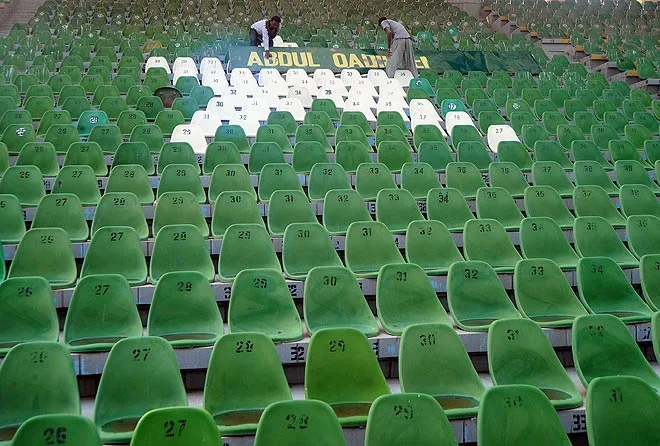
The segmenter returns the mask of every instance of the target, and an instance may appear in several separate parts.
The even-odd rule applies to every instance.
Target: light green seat
[[[633,145],[635,149],[639,150],[643,150],[644,146],[644,142],[648,140],[653,140],[653,136],[651,132],[648,128],[643,125],[639,124],[630,124],[625,127],[624,132],[626,139]]]
[[[407,263],[416,264],[429,274],[445,274],[452,263],[464,260],[447,228],[442,222],[435,220],[417,220],[409,223],[406,233],[405,255]]]
[[[429,191],[426,202],[427,208],[427,215],[429,220],[437,220],[441,222],[448,228],[450,232],[462,232],[466,222],[475,218],[466,201],[462,194],[458,189],[448,187],[446,188],[436,188]]]
[[[302,187],[300,183],[300,179],[290,164],[284,163],[270,163],[263,166],[259,175],[258,195],[259,201],[268,202],[275,191],[282,190],[292,191],[293,190],[302,192]]]
[[[105,153],[115,153],[120,144],[123,142],[121,132],[118,126],[114,125],[96,125],[91,131],[87,141],[92,142],[97,142]]]
[[[658,311],[660,308],[660,268],[658,267],[660,264],[660,254],[649,254],[643,256],[640,261],[640,268],[641,286],[644,298],[647,303],[654,311]],[[653,324],[654,328],[654,337],[657,339],[657,330],[658,326],[657,319],[655,315]],[[656,350],[658,346],[657,340],[654,343]]]
[[[97,176],[107,176],[108,172],[108,168],[105,162],[102,150],[98,144],[99,143],[78,142],[70,145],[63,162],[63,166],[74,165],[89,165]]]
[[[407,326],[423,323],[443,323],[451,326],[451,322],[425,272],[420,266],[413,264],[400,263],[384,265],[380,270],[378,274],[376,292],[376,301],[377,311],[381,324],[386,332],[393,335],[400,335]]]
[[[596,161],[576,161],[574,168],[576,191],[580,186],[589,188],[596,186],[602,188],[605,193],[611,196],[615,196],[619,194],[619,188],[615,186],[602,164]]]
[[[128,283],[122,276],[115,274],[99,274],[84,276],[76,286],[68,309],[64,327],[63,340],[68,349],[73,352],[106,351],[110,350],[113,344],[122,339],[132,337],[138,337],[142,335],[142,323],[139,316],[136,303]]]
[[[483,396],[477,417],[477,441],[480,446],[496,446],[500,445],[515,446],[525,446],[531,444],[539,446],[570,446],[571,443],[553,406],[545,394],[537,388],[529,385],[503,385],[488,388]]]
[[[151,281],[155,283],[166,273],[176,271],[199,271],[211,282],[215,276],[215,269],[210,256],[208,244],[195,226],[188,224],[166,225],[156,234],[149,267]]]
[[[44,196],[41,200],[35,212],[31,228],[60,228],[65,230],[70,240],[75,242],[86,241],[89,235],[89,230],[82,205],[77,196],[72,194],[65,193],[61,194],[52,194]]]
[[[505,229],[510,230],[517,229],[520,225],[523,216],[513,199],[511,195],[506,189],[498,187],[484,187],[477,190],[476,203],[477,218],[482,219],[493,219],[499,221]]]
[[[331,99],[323,99],[319,98],[313,100],[311,110],[314,111],[322,111],[326,112],[331,120],[336,121],[340,121],[340,114],[333,100]]]
[[[565,237],[558,223],[550,217],[541,216],[539,217],[528,217],[522,220],[520,227],[520,246],[524,257],[528,259],[542,258],[554,261],[561,268],[565,270],[572,270],[576,268],[579,257],[571,247],[568,241]]]
[[[334,189],[328,191],[325,196],[322,219],[324,225],[330,234],[334,235],[341,234],[345,234],[350,224],[359,221],[373,221],[370,214],[363,199],[357,191],[350,189]]]
[[[369,222],[357,221],[350,224],[347,231],[344,260],[347,267],[358,277],[376,277],[378,272],[382,266],[393,263],[403,263],[403,258],[396,245],[389,230],[386,225],[380,222]]]
[[[269,268],[279,272],[281,268],[269,235],[263,223],[261,224],[233,224],[226,229],[220,251],[220,259],[218,264],[219,276],[223,282],[231,282],[240,271],[247,269],[262,269]]]
[[[530,150],[534,150],[536,142],[541,141],[547,141],[551,139],[551,135],[542,127],[538,125],[532,124],[526,124],[522,126],[521,134],[524,145]]]
[[[90,275],[107,274],[121,275],[131,285],[140,285],[146,282],[147,274],[147,267],[143,247],[138,234],[134,228],[129,226],[104,226],[95,229],[91,242],[86,252],[80,276],[82,278]],[[124,217],[121,213],[125,205],[120,207],[107,208],[119,213],[119,218]],[[116,198],[130,200],[135,197],[114,197],[110,196],[109,200]]]
[[[208,368],[204,390],[204,407],[213,418],[214,423],[223,435],[242,435],[254,433],[263,412],[270,404],[293,399],[275,346],[270,338],[263,334],[254,332],[225,334],[215,343]],[[221,438],[216,431],[216,435],[222,444]]]
[[[215,135],[215,142],[231,142],[236,145],[240,153],[250,153],[250,146],[246,135],[242,127],[238,125],[222,125],[217,128]]]
[[[37,166],[28,165],[26,166],[12,166],[8,168],[0,178],[0,194],[14,195],[19,201],[22,206],[37,206],[40,200],[45,194],[42,174]]]
[[[370,337],[378,335],[379,326],[369,306],[353,273],[348,268],[338,265],[336,266],[320,266],[311,268],[305,281],[303,307],[305,324],[309,333],[313,334],[324,328],[353,328]]]
[[[450,311],[457,326],[465,331],[486,331],[491,323],[499,319],[516,318],[521,317],[508,296],[494,269],[483,261],[468,261],[464,262],[456,262],[450,267],[447,278],[447,295]]]
[[[570,171],[573,167],[573,163],[569,160],[563,147],[556,141],[543,140],[535,141],[534,148],[534,157],[537,162],[539,161],[543,162],[552,161],[556,162],[563,168]]]
[[[328,191],[335,189],[351,189],[347,173],[341,165],[337,163],[317,163],[312,166],[309,178],[308,190],[309,198],[313,201],[323,201]]]
[[[402,165],[401,180],[401,188],[406,190],[416,199],[425,199],[430,189],[442,187],[441,186],[438,176],[433,169],[428,163],[420,162],[409,162]]]
[[[18,153],[25,144],[32,142],[36,142],[36,137],[34,129],[31,122],[28,124],[12,124],[7,127],[1,137],[0,142],[6,144],[10,153]],[[49,142],[47,138],[45,142]]]
[[[381,396],[375,400],[369,412],[366,431],[365,446],[392,446],[400,444],[431,445],[441,444],[448,446],[457,446],[452,428],[443,409],[438,402],[428,395],[413,393]]]
[[[660,406],[660,402],[654,388],[642,379],[634,376],[607,376],[593,379],[588,386],[586,411],[587,417],[587,430],[589,439],[597,446],[611,446],[619,444],[623,444],[633,438],[636,444],[643,445],[650,445],[657,444],[660,440],[660,432],[657,426],[655,415]],[[645,407],[644,411],[637,411],[641,407]]]
[[[568,177],[564,169],[557,163],[553,161],[536,161],[532,167],[532,176],[534,186],[551,186],[559,193],[561,197],[572,197],[574,186]]]
[[[329,143],[324,131],[322,127],[316,124],[302,124],[297,128],[295,138],[296,144],[306,141],[315,141],[320,143],[324,148],[328,152],[332,152],[332,148]],[[283,150],[287,150],[284,147]]]
[[[638,261],[635,257],[625,246],[612,226],[605,218],[598,216],[587,216],[585,217],[576,217],[574,224],[574,242],[577,253],[582,257],[608,257],[623,267],[637,267]]]
[[[413,161],[409,145],[405,142],[399,141],[383,141],[378,144],[377,153],[377,159],[378,163],[381,163],[388,167],[393,172],[400,172],[403,165]]]
[[[138,421],[130,446],[153,446],[161,444],[167,444],[173,446],[181,446],[189,444],[202,444],[210,446],[219,446],[223,444],[222,439],[218,434],[216,425],[209,413],[202,409],[193,407],[169,407],[149,411]]]
[[[241,191],[248,192],[255,200],[257,195],[248,172],[242,164],[218,164],[215,167],[211,176],[208,195],[209,201],[213,203],[222,192],[229,191]]]
[[[539,388],[550,400],[553,406],[558,410],[578,407],[582,405],[582,395],[560,362],[550,342],[539,325],[534,321],[527,319],[505,319],[492,322],[488,332],[488,368],[494,385],[529,385]]]
[[[179,125],[183,125],[187,122],[183,112],[178,109],[172,109],[170,110],[163,110],[159,112],[156,116],[154,123],[161,129],[163,136],[171,136],[175,128]],[[181,102],[178,102],[177,105],[181,104]],[[174,100],[178,100],[182,98],[178,98]]]
[[[187,406],[188,403],[175,352],[166,340],[158,337],[134,337],[120,340],[113,346],[107,359],[101,376],[94,407],[94,419],[103,443],[128,443],[140,418],[146,413],[156,408],[179,406]]]
[[[366,200],[375,200],[380,190],[385,189],[392,189],[397,187],[391,172],[387,166],[381,163],[363,163],[358,166],[355,179],[355,188],[362,198]]]
[[[21,424],[34,416],[52,414],[80,414],[80,400],[74,367],[69,351],[61,343],[44,341],[36,341],[18,344],[10,350],[0,366],[0,404],[4,409],[0,418],[0,437],[4,444],[12,444],[12,438]],[[43,445],[44,439],[42,430],[39,442]]]
[[[20,343],[36,341],[48,341],[57,342],[59,335],[59,325],[52,291],[47,281],[40,277],[24,277],[4,280],[0,285],[0,355],[5,355],[11,348]]]
[[[368,412],[372,402],[379,396],[389,394],[390,390],[367,338],[357,330],[350,328],[328,328],[317,331],[312,337],[309,346],[305,371],[305,398],[321,400],[331,405],[342,425],[346,427],[365,424]]]
[[[254,223],[264,225],[263,220],[255,199],[252,193],[245,191],[238,190],[234,191],[230,190],[225,190],[219,194],[214,203],[214,207],[211,225],[211,232],[215,238],[222,238],[229,225],[241,223]]]
[[[156,286],[150,306],[146,332],[148,336],[157,336],[167,339],[174,347],[187,347],[211,345],[215,343],[224,332],[223,321],[208,279],[201,273],[197,271],[177,271],[164,274]]]
[[[37,228],[27,231],[19,243],[6,278],[39,276],[45,278],[55,289],[72,285],[75,281],[77,273],[71,243],[66,232],[60,228]]]
[[[524,203],[527,215],[531,217],[547,217],[551,218],[563,229],[568,228],[572,228],[575,218],[568,209],[556,190],[550,186],[531,186],[525,190]]]
[[[292,164],[295,171],[299,173],[307,173],[311,171],[316,164],[324,163],[329,163],[328,154],[320,143],[315,141],[304,141],[297,144],[296,145],[293,151],[293,157]]]
[[[0,197],[0,243],[18,243],[26,232],[24,219],[20,202],[16,196],[8,194],[2,194]]]
[[[635,215],[628,218],[626,228],[628,247],[633,254],[640,259],[647,254],[653,254],[660,253],[660,219],[652,215]]]
[[[642,158],[639,151],[643,149],[643,145],[638,148],[634,147],[632,143],[628,140],[611,140],[608,144],[610,159],[614,162],[621,160],[631,160],[636,161],[641,164],[646,168],[648,167],[648,163],[644,160]]]
[[[271,195],[268,209],[267,224],[269,231],[272,235],[279,236],[283,235],[288,225],[292,223],[316,223],[317,219],[309,201],[304,192],[297,190],[276,190]]]
[[[322,401],[310,400],[299,400],[274,403],[267,407],[261,417],[255,438],[255,446],[270,446],[274,444],[282,445],[301,446],[318,443],[319,439],[323,439],[323,446],[345,446],[346,444],[341,426],[335,414],[330,406]],[[288,417],[288,423],[281,422]],[[309,419],[317,421],[310,424]]]
[[[202,170],[205,175],[212,174],[217,165],[228,164],[243,164],[240,154],[236,145],[232,142],[213,142],[208,145],[204,156],[204,160]]]
[[[632,160],[620,160],[615,163],[615,172],[616,180],[619,186],[630,184],[640,184],[648,187],[655,193],[660,193],[660,188],[649,176],[644,166],[639,162]]]
[[[170,164],[165,167],[162,173],[158,186],[156,198],[160,199],[162,195],[168,192],[178,192],[187,191],[192,193],[198,203],[202,203],[206,202],[206,195],[203,189],[200,176],[198,172],[199,166],[194,167],[189,164]]]
[[[261,332],[276,342],[291,341],[300,339],[304,336],[301,320],[286,282],[278,270],[269,268],[261,269],[244,269],[237,274],[232,287],[228,315],[229,333]]]
[[[592,216],[598,216],[602,217],[606,220],[614,227],[621,227],[625,226],[626,220],[619,212],[605,190],[601,187],[597,185],[577,185],[574,190],[573,201],[575,214],[577,217]]]
[[[140,203],[136,195],[130,192],[110,192],[106,191],[97,205],[93,220],[91,233],[92,237],[101,228],[107,226],[128,226],[134,229],[141,240],[146,239],[149,235],[149,229]]]
[[[514,162],[508,162],[501,161],[490,163],[488,171],[490,185],[495,188],[503,188],[513,197],[518,198],[522,198],[526,189],[529,185],[520,168]]]
[[[293,148],[284,128],[282,126],[274,124],[276,125],[261,125],[257,131],[256,138],[256,142],[270,142],[278,144],[282,152],[292,152]]]
[[[476,197],[477,190],[482,187],[487,187],[478,169],[474,164],[467,162],[452,162],[447,165],[446,172],[446,184],[447,188],[454,188],[459,190],[465,198],[472,198]]]
[[[372,159],[370,155],[371,148],[368,144],[357,141],[339,141],[336,143],[335,158],[336,163],[341,165],[347,172],[355,172],[359,165],[363,163],[371,163]]]
[[[134,126],[130,138],[130,142],[143,142],[148,145],[152,153],[158,153],[163,145],[164,137],[160,128],[154,124],[142,124]]]
[[[517,261],[522,259],[520,255],[507,235],[504,226],[496,220],[492,219],[477,219],[467,221],[464,226],[463,237],[464,245],[463,252],[466,259],[485,262],[499,272],[512,271]]]
[[[552,260],[544,258],[533,258],[519,261],[516,266],[514,273],[514,289],[516,304],[521,314],[543,327],[559,327],[570,326],[576,317],[587,314],[587,312],[575,295],[569,283],[556,263]]]
[[[452,326],[442,323],[430,323],[407,326],[400,339],[398,369],[401,392],[415,392],[429,395],[439,402],[448,418],[470,418],[475,416],[485,388],[471,361],[463,343]]]
[[[77,196],[82,204],[86,206],[98,204],[101,196],[96,176],[92,168],[86,165],[68,165],[61,168],[53,184],[53,188],[51,194],[73,194]]]
[[[629,329],[621,319],[609,314],[593,314],[579,317],[574,321],[572,329],[572,351],[576,370],[582,384],[586,387],[597,378],[626,375],[640,378],[656,391],[660,386],[660,378],[644,356]]]
[[[335,143],[338,147],[340,143],[351,141],[364,145],[369,152],[373,151],[370,144],[368,136],[374,137],[374,133],[366,119],[365,121],[367,127],[356,124],[340,124],[335,133]],[[342,121],[347,114],[353,112],[345,112],[342,116]]]
[[[23,165],[33,165],[38,167],[43,176],[56,176],[59,170],[55,148],[51,143],[46,142],[42,143],[27,143],[22,147],[18,156],[14,164],[18,166]]]
[[[282,258],[283,269],[286,276],[292,279],[304,279],[312,268],[323,266],[343,266],[335,250],[327,230],[314,219],[314,222],[293,222],[287,225],[283,233]]]
[[[148,175],[154,175],[155,170],[153,157],[146,143],[142,142],[124,142],[118,147],[113,159],[111,168],[120,165],[141,165],[145,170]]]
[[[487,148],[483,142],[479,141],[463,141],[458,144],[457,151],[457,161],[464,163],[471,163],[477,167],[480,171],[487,171],[492,161],[491,154],[492,152]]]
[[[154,234],[157,235],[161,228],[168,225],[187,224],[195,226],[203,237],[208,237],[209,233],[209,229],[202,212],[201,208],[193,194],[187,191],[181,191],[179,192],[165,192],[159,198],[155,207],[152,228]]]
[[[610,257],[584,257],[578,262],[577,273],[577,279],[579,296],[583,304],[591,313],[600,314],[611,314],[626,322],[649,322],[652,312],[633,288],[623,270]]]
[[[404,232],[411,221],[424,219],[418,207],[417,202],[407,190],[403,189],[394,188],[392,189],[381,189],[378,193],[376,201],[376,220],[385,224],[391,232]]]
[[[660,203],[654,193],[648,186],[633,184],[622,185],[619,191],[619,198],[621,206],[621,212],[624,216],[629,217],[635,215],[652,215],[660,218]]]
[[[598,163],[606,170],[612,170],[613,168],[612,164],[606,160],[599,148],[595,145],[593,141],[581,140],[576,140],[571,143],[571,154],[576,164],[582,161],[594,161]]]
[[[12,446],[31,446],[49,439],[56,441],[71,441],[80,446],[101,446],[101,440],[94,424],[89,418],[76,414],[50,414],[46,415],[38,415],[27,420],[23,423],[16,433],[12,442]]]
[[[159,152],[157,169],[156,170],[159,175],[162,175],[166,167],[171,164],[187,164],[196,168],[198,174],[202,172],[197,161],[197,157],[191,145],[186,142],[170,142],[164,144]]]

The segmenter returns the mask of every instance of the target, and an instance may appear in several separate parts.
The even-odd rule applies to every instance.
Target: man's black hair
[[[274,16],[269,20],[274,21],[278,23],[281,23],[281,18],[278,16]]]
[[[385,17],[381,17],[378,21],[378,25],[381,26],[383,21],[387,20],[387,18]]]

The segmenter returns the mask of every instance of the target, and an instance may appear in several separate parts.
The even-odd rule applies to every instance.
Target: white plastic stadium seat
[[[386,111],[393,111],[397,112],[401,115],[404,122],[409,122],[410,120],[403,108],[397,103],[395,99],[389,98],[385,98],[381,97],[377,105],[377,114]]]
[[[430,118],[435,120],[438,122],[442,122],[442,118],[437,112],[435,107],[430,100],[426,99],[412,99],[409,105],[411,114],[418,112],[427,114]]]
[[[298,80],[307,78],[308,76],[305,70],[300,68],[294,68],[287,70],[285,77],[286,82],[287,86],[291,87],[295,85]]]
[[[248,113],[252,117],[256,117],[260,121],[266,121],[271,111],[270,106],[267,100],[256,98],[249,98],[242,106],[241,111]]]
[[[292,87],[302,87],[306,89],[309,93],[313,97],[318,95],[318,88],[315,81],[310,77],[297,80]]]
[[[344,85],[348,87],[352,85],[353,81],[356,77],[361,77],[360,73],[355,69],[343,69],[341,72],[340,78]]]
[[[289,46],[285,44],[281,36],[278,35],[273,38],[273,47],[284,47]]]
[[[236,88],[238,92],[247,96],[252,96],[258,87],[257,80],[252,76],[247,77],[241,77],[236,79],[235,83],[231,85]]]
[[[388,79],[387,75],[385,71],[381,69],[370,69],[367,74],[367,77],[375,87],[380,87],[382,83],[385,79]]]
[[[260,122],[256,115],[252,115],[248,112],[236,111],[229,121],[229,125],[238,125],[242,127],[247,137],[256,137],[256,133],[260,126]]]
[[[175,127],[172,134],[171,142],[186,142],[190,144],[195,153],[202,154],[206,152],[207,145],[203,130],[196,125],[188,124],[182,124]]]
[[[175,59],[172,67],[172,71],[176,74],[179,71],[185,69],[186,73],[194,72],[196,76],[199,73],[195,61],[190,57],[179,57]]]
[[[255,92],[253,97],[265,101],[270,106],[275,107],[279,99],[278,94],[273,90],[268,87],[259,87]]]
[[[165,69],[168,74],[171,74],[171,70],[169,65],[167,59],[163,57],[158,57],[152,56],[154,57],[149,57],[146,63],[145,68],[146,73],[150,68],[161,67]]]
[[[217,128],[221,125],[222,117],[219,113],[210,112],[207,110],[199,110],[194,113],[191,121],[191,125],[197,126],[201,129],[204,136],[207,137],[214,137],[216,132]]]
[[[319,89],[319,93],[317,98],[322,99],[330,99],[334,102],[336,107],[340,110],[344,108],[344,98],[340,95],[334,94],[333,89],[324,87]]]
[[[371,108],[367,105],[366,101],[364,102],[360,100],[346,100],[344,107],[344,111],[357,111],[362,112],[367,120],[371,123],[375,123],[377,120]]]
[[[225,72],[214,70],[209,70],[203,75],[202,80],[202,85],[211,87],[213,90],[215,95],[217,96],[225,94],[229,86],[228,82],[224,73]]]
[[[473,122],[469,115],[465,112],[460,111],[458,112],[448,112],[445,117],[445,125],[447,133],[451,136],[451,131],[454,126],[459,125],[470,125],[476,127]]]
[[[411,121],[411,127],[414,133],[415,128],[420,125],[432,125],[438,128],[441,132],[443,136],[447,137],[446,132],[442,128],[438,120],[432,115],[423,110],[418,110],[414,111],[411,111],[410,119]]]
[[[313,99],[312,96],[306,88],[296,86],[291,88],[290,87],[287,97],[292,98],[297,98],[300,102],[304,108],[311,108],[312,103]]]
[[[281,77],[268,77],[264,79],[264,86],[275,93],[279,97],[283,97],[287,95],[289,87],[287,85],[285,80]]]
[[[325,68],[327,69],[316,69],[313,74],[313,78],[316,83],[318,87],[324,86],[328,79],[335,79],[334,73],[332,70]]]
[[[415,78],[409,70],[396,70],[394,78],[399,82],[402,87],[408,87],[410,80]]]
[[[512,127],[508,125],[491,125],[488,129],[487,136],[487,140],[489,147],[493,152],[497,152],[499,143],[503,141],[520,141],[517,135]]]
[[[203,75],[207,72],[215,70],[220,70],[224,72],[221,61],[217,58],[206,57],[201,60],[199,68],[199,72]]]
[[[351,87],[351,92],[355,89],[359,89],[362,95],[368,94],[373,97],[377,98],[379,96],[378,93],[369,79],[358,77],[360,78],[354,78]],[[350,96],[350,90],[349,92],[349,98]]]
[[[289,111],[292,115],[296,121],[302,122],[305,117],[305,110],[299,99],[295,98],[281,98],[278,103],[277,107],[277,111]]]
[[[394,79],[387,78],[383,80],[382,79],[381,84],[379,89],[382,91],[383,89],[394,90],[398,92],[402,97],[406,97],[406,93],[403,89],[399,82],[395,79]]]
[[[363,90],[359,88],[352,88],[346,101],[358,101],[370,108],[374,110],[377,110],[377,105],[374,99],[368,91]]]
[[[258,86],[266,86],[266,80],[276,78],[282,79],[282,78],[278,70],[274,68],[262,68],[258,74]]]

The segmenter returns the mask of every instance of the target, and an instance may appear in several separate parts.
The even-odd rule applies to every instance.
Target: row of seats
[[[324,424],[309,414],[269,420],[275,407],[326,407],[327,423],[332,422],[337,440],[327,444],[344,444],[340,427],[367,425],[367,445],[382,435],[372,424],[380,406],[391,400],[401,402],[386,411],[397,429],[402,423],[425,418],[444,433],[441,439],[454,440],[448,419],[477,416],[479,443],[492,440],[493,444],[526,444],[532,437],[547,445],[570,444],[554,410],[580,407],[584,398],[560,362],[542,329],[532,321],[503,319],[491,325],[488,337],[488,362],[494,387],[486,389],[455,331],[446,324],[418,324],[405,329],[400,341],[399,380],[403,394],[393,396],[367,338],[354,328],[325,328],[311,336],[305,372],[305,401],[291,402],[292,396],[273,342],[260,333],[225,334],[213,345],[204,392],[204,409],[193,412],[206,418],[207,432],[235,435],[255,433],[259,445],[266,425],[288,434],[289,441],[301,441],[300,431],[320,429]],[[86,434],[105,443],[157,444],[170,429],[184,438],[188,438],[187,421],[159,422],[155,433],[145,427],[161,408],[189,405],[173,348],[160,337],[128,338],[114,344],[105,364],[94,406],[94,424],[84,423]],[[624,323],[612,315],[586,315],[576,318],[572,328],[574,360],[581,381],[587,389],[587,424],[595,409],[604,412],[607,425],[626,424],[623,420],[634,419],[627,411],[635,407],[635,395],[653,401],[660,379],[643,355]],[[77,382],[68,350],[53,342],[30,342],[12,348],[0,367],[0,400],[10,408],[1,426],[4,439],[21,438],[34,427],[30,417],[52,414],[80,414]],[[432,434],[421,426],[396,432],[398,438],[407,431],[414,439]],[[626,402],[627,406],[613,413],[611,407]],[[534,367],[521,370],[518,364],[531,362]],[[432,411],[419,410],[422,402]],[[653,422],[636,435],[649,431]],[[322,400],[326,406],[308,400]]]

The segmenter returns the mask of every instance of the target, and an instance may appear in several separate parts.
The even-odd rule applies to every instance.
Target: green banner
[[[277,68],[281,73],[291,68],[302,68],[309,72],[322,68],[327,68],[337,73],[343,69],[350,68],[366,73],[369,69],[385,68],[387,61],[386,53],[370,50],[314,48],[272,48],[270,60],[265,58],[263,50],[252,47],[230,47],[226,58],[229,69],[238,68],[248,68],[255,72],[263,68]],[[541,71],[539,65],[528,51],[437,51],[433,52],[416,52],[417,68],[433,70],[439,73],[449,70],[455,70],[465,73],[472,71],[480,71],[491,72],[499,69],[507,72],[528,71],[535,75]]]

